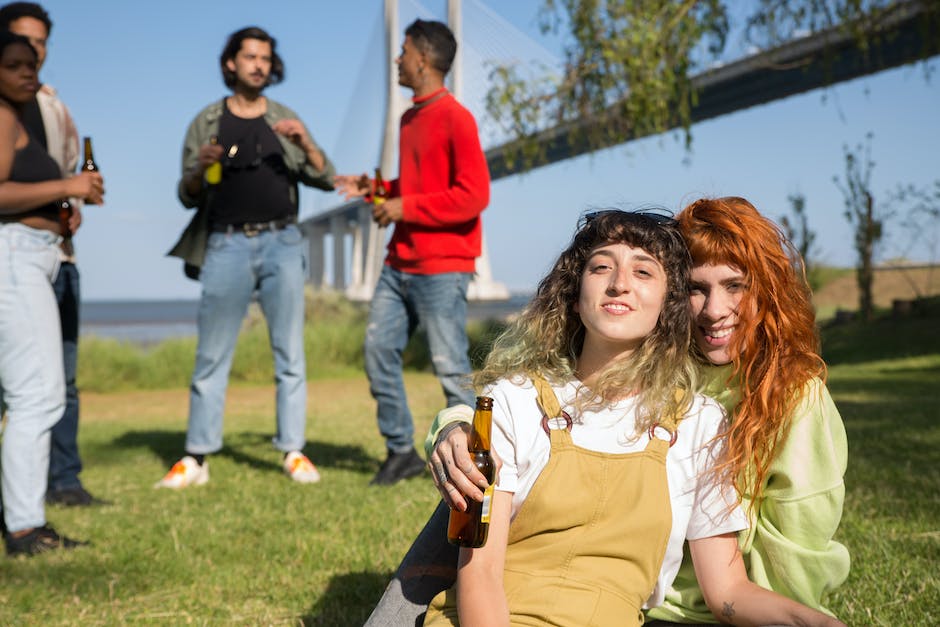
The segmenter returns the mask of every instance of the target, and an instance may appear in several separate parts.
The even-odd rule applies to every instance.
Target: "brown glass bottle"
[[[375,205],[380,205],[386,201],[388,193],[385,187],[384,179],[382,177],[381,168],[375,168],[375,177],[374,181],[375,185],[372,200]]]
[[[495,467],[490,451],[493,399],[488,397],[481,396],[477,398],[469,447],[470,454],[476,467],[486,478],[489,484],[484,494],[483,503],[468,499],[468,510],[464,512],[451,509],[448,527],[448,541],[458,546],[470,548],[479,548],[485,544],[488,532],[495,471]]]
[[[70,219],[73,211],[70,202],[66,199],[62,199],[59,204],[58,217],[61,233],[65,237],[71,237],[72,233],[69,224]]]
[[[84,161],[81,169],[82,171],[97,172],[100,170],[94,160],[91,138],[86,136],[83,140],[84,142]]]
[[[67,255],[73,254],[71,238],[73,233],[70,227],[70,220],[73,213],[72,207],[68,199],[64,199],[59,202],[58,218],[60,229],[60,233],[63,238],[61,246]]]
[[[83,138],[84,146],[84,160],[80,171],[94,172],[98,172],[99,170],[97,165],[94,160],[91,138],[87,136]],[[90,202],[86,201],[86,204],[95,204]]]

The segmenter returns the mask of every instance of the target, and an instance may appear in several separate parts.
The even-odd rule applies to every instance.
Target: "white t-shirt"
[[[667,454],[666,468],[672,508],[673,521],[664,561],[653,592],[645,607],[653,607],[662,603],[665,592],[674,579],[682,559],[683,543],[686,539],[698,539],[746,529],[748,525],[741,507],[728,508],[738,500],[732,487],[715,485],[709,472],[718,453],[716,445],[710,441],[722,430],[724,410],[712,399],[696,394],[693,405],[678,429],[678,438]],[[536,390],[528,378],[519,377],[512,380],[502,379],[483,393],[494,399],[493,414],[492,448],[502,461],[496,489],[513,493],[511,519],[515,517],[549,458],[551,442],[541,425],[541,412],[536,401]],[[635,400],[626,399],[602,410],[581,414],[572,409],[580,383],[573,380],[562,387],[553,387],[562,409],[570,414],[574,422],[570,435],[575,445],[594,451],[619,454],[643,451],[650,440],[646,434],[637,436],[635,426]]]

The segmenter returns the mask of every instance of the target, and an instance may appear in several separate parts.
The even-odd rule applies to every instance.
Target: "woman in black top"
[[[38,142],[31,138],[19,119],[19,109],[33,99],[39,86],[36,53],[25,38],[0,31],[0,390],[7,413],[7,423],[0,452],[0,475],[2,479],[3,523],[7,553],[31,555],[53,549],[75,547],[77,542],[60,536],[46,524],[43,505],[49,461],[49,430],[61,418],[65,401],[61,336],[57,307],[51,283],[58,268],[58,246],[62,233],[58,211],[63,200],[74,196],[99,205],[103,198],[103,182],[99,173],[85,173],[63,179],[59,168]]]

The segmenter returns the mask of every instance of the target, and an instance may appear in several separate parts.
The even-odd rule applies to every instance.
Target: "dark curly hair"
[[[272,54],[270,75],[265,86],[277,84],[283,81],[285,74],[285,68],[282,60],[276,51],[276,39],[272,37],[265,31],[259,27],[252,26],[244,28],[230,35],[220,56],[220,65],[225,85],[231,89],[236,85],[236,74],[227,67],[227,62],[235,59],[242,46],[243,41],[247,39],[255,39],[270,44]]]

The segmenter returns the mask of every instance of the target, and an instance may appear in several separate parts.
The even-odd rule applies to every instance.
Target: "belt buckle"
[[[249,238],[257,236],[261,231],[258,224],[246,223],[242,226],[243,233]]]

